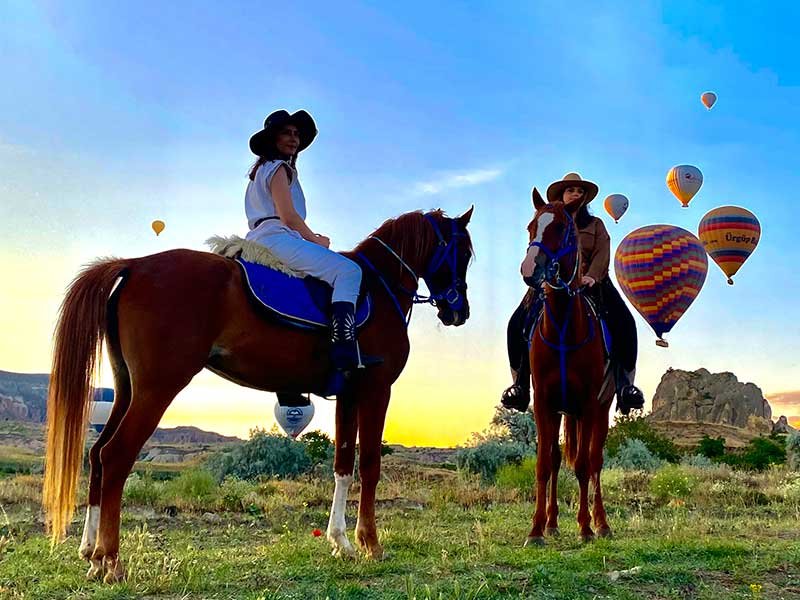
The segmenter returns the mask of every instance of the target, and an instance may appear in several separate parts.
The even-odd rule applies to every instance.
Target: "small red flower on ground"
[[[320,529],[316,528],[312,530],[312,535],[315,537],[319,537],[322,535],[322,531]]]

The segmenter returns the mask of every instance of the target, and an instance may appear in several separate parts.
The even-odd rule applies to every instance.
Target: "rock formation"
[[[759,387],[751,383],[741,383],[733,373],[713,374],[702,368],[694,372],[671,369],[664,374],[653,398],[652,412],[649,418],[653,421],[692,422],[722,424],[760,432],[765,429],[767,435],[771,430],[771,408]]]

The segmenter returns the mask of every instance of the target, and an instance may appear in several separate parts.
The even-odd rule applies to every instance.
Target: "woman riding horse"
[[[284,110],[278,110],[267,117],[263,129],[252,136],[249,143],[251,151],[259,157],[251,168],[245,198],[245,208],[250,230],[245,239],[262,244],[285,265],[297,272],[323,280],[333,287],[333,301],[331,307],[331,360],[336,369],[346,373],[357,367],[377,361],[360,355],[356,338],[355,307],[361,283],[362,273],[360,266],[348,258],[329,249],[330,239],[311,230],[306,223],[306,201],[298,176],[296,164],[298,154],[309,146],[317,136],[317,129],[313,119],[308,112],[301,110],[291,114]]]
[[[645,401],[642,393],[634,384],[637,354],[637,334],[634,319],[609,277],[610,247],[610,237],[601,219],[591,215],[588,206],[598,193],[598,186],[592,182],[583,180],[575,173],[568,173],[562,180],[552,183],[547,190],[547,202],[563,202],[577,225],[582,269],[579,282],[587,288],[588,294],[606,320],[611,333],[612,343],[612,363],[617,395],[617,409],[626,415],[633,409],[641,409]],[[501,401],[504,406],[524,411],[530,403],[530,369],[527,333],[533,320],[537,319],[542,307],[542,295],[535,288],[530,288],[509,320],[507,332],[507,344],[513,384],[503,392]]]

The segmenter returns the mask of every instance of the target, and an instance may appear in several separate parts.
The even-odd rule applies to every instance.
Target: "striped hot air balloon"
[[[700,222],[698,230],[699,237],[703,243],[708,254],[717,264],[728,278],[727,283],[733,285],[732,276],[736,273],[757,246],[761,233],[759,221],[754,214],[744,208],[733,206],[722,206],[709,211]]]
[[[702,244],[692,233],[676,226],[660,224],[636,229],[625,237],[617,249],[614,262],[617,279],[625,295],[653,329],[658,337],[656,344],[663,347],[669,346],[662,337],[664,333],[669,332],[699,294],[707,274],[707,256]]]

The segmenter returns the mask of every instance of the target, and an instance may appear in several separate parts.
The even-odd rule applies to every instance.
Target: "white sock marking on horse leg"
[[[86,518],[81,543],[79,549],[79,556],[87,560],[90,558],[94,550],[99,526],[100,512],[100,506],[87,506]]]
[[[348,491],[353,479],[353,475],[345,475],[335,474],[335,487],[327,532],[327,538],[333,546],[333,554],[338,555],[343,554],[351,556],[355,555],[355,551],[348,539],[346,535],[346,523],[345,516]]]

